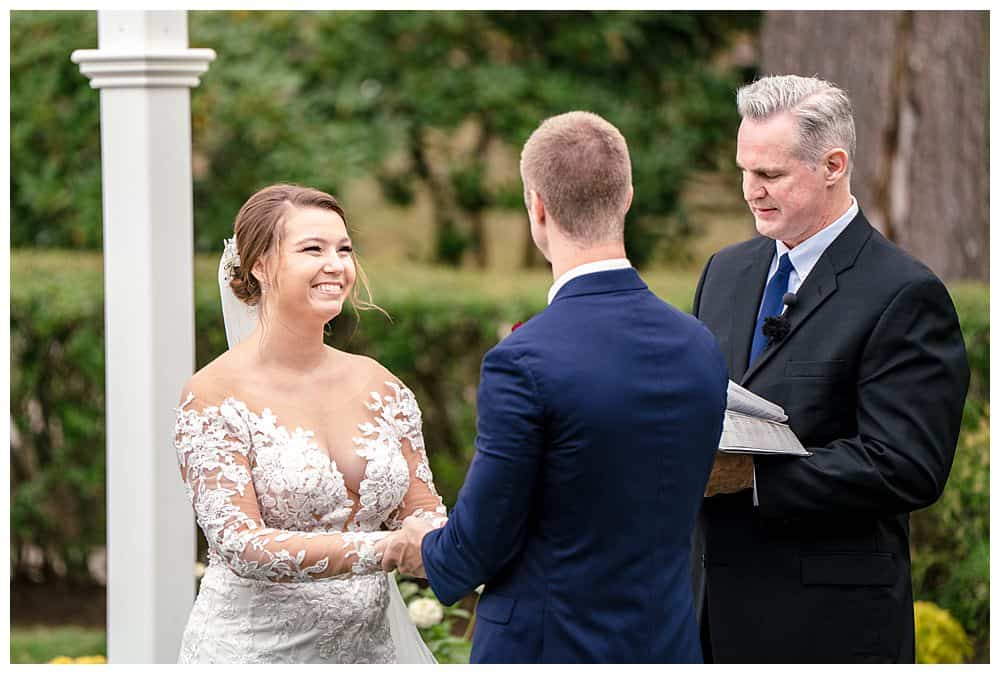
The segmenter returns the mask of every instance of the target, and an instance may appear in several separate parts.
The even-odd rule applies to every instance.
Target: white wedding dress
[[[286,428],[267,407],[258,412],[234,397],[208,402],[190,394],[177,411],[175,442],[181,473],[198,522],[209,544],[209,562],[183,636],[179,663],[431,663],[435,661],[410,620],[393,578],[381,570],[374,544],[411,515],[442,523],[446,511],[435,489],[423,444],[420,412],[412,392],[373,361],[367,361],[369,370],[360,381],[368,382],[356,390],[331,391],[331,405],[338,410],[337,427],[342,430],[324,439],[332,445],[322,449],[310,430]],[[232,328],[233,297],[223,290],[227,327]],[[345,473],[358,474],[359,492],[353,495],[345,484]],[[242,336],[230,334],[231,346]]]

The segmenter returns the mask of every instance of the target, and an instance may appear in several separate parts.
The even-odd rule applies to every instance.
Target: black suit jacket
[[[769,346],[749,369],[747,363],[755,319],[776,245],[764,236],[722,250],[707,262],[694,297],[694,313],[717,336],[733,380],[785,408],[791,428],[814,455],[807,458],[754,457],[759,507],[753,506],[751,490],[704,499],[696,539],[702,563],[694,568],[696,597],[700,597],[706,655],[718,662],[793,662],[914,661],[914,637],[907,513],[931,505],[942,492],[952,464],[969,380],[968,363],[956,313],[946,288],[930,270],[879,235],[860,213],[825,251],[798,291],[798,303],[787,312],[790,329],[785,339]]]

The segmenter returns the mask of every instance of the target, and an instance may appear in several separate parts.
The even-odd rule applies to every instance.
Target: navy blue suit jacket
[[[697,320],[656,298],[633,269],[589,273],[565,284],[551,305],[485,354],[479,390],[476,452],[447,526],[427,534],[422,545],[423,563],[432,589],[445,604],[453,603],[483,583],[487,586],[479,602],[471,661],[475,662],[701,662],[690,577],[691,539],[695,520],[720,437],[726,399],[727,369],[714,337]]]

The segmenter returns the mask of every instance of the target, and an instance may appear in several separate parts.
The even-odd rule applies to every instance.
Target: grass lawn
[[[46,663],[58,656],[77,657],[99,655],[106,656],[106,633],[104,629],[73,626],[50,627],[46,626],[35,626],[22,628],[12,627],[10,637],[10,663],[15,664]]]

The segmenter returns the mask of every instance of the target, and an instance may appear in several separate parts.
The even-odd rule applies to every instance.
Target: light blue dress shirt
[[[777,271],[780,257],[787,252],[794,269],[790,274],[787,292],[796,293],[828,246],[841,234],[855,217],[859,210],[856,200],[852,195],[850,207],[843,215],[826,227],[804,241],[794,248],[790,249],[780,240],[775,241],[776,250],[772,260],[767,279],[768,282]]]

